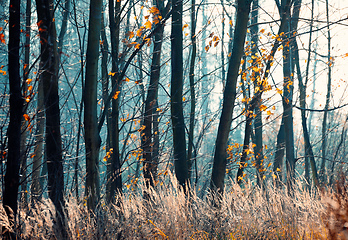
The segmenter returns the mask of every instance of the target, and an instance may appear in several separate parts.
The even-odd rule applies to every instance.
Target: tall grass
[[[272,185],[262,190],[248,183],[242,190],[237,184],[232,184],[230,188],[225,190],[220,209],[213,207],[210,195],[206,194],[203,198],[197,196],[193,189],[188,198],[184,193],[177,188],[176,181],[170,176],[166,176],[166,184],[158,184],[155,189],[149,190],[150,200],[144,200],[141,192],[130,190],[117,198],[114,204],[106,206],[103,201],[94,213],[89,212],[84,201],[78,201],[72,197],[66,198],[66,228],[70,239],[328,239],[330,235],[328,226],[336,219],[327,218],[327,199],[335,199],[333,194],[315,194],[305,189],[299,182],[296,186],[293,196],[289,197],[284,190],[275,189]],[[55,214],[53,204],[45,199],[31,206],[24,206],[19,210],[18,223],[14,230],[21,239],[56,239],[53,218]],[[4,211],[0,210],[0,224],[5,225]],[[143,189],[141,182],[137,189]]]

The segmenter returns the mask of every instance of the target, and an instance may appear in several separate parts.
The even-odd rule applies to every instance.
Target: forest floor
[[[88,211],[85,200],[78,201],[73,197],[68,197],[65,202],[66,216],[65,228],[69,239],[331,239],[348,239],[344,230],[348,221],[348,203],[347,198],[328,190],[324,193],[309,191],[299,183],[290,198],[284,191],[270,186],[262,190],[247,183],[242,190],[236,183],[226,190],[220,208],[213,207],[209,195],[199,196],[194,192],[188,198],[183,192],[178,190],[175,181],[167,178],[165,184],[160,184],[150,192],[151,199],[147,201],[142,198],[141,184],[126,186],[127,192],[117,198],[117,203],[107,205],[102,202],[94,214]],[[45,198],[32,205],[21,206],[17,220],[17,225],[14,232],[21,239],[58,239],[53,218],[55,211],[51,202]],[[11,230],[9,224],[4,216],[4,209],[0,210],[0,222],[3,230],[7,228]]]

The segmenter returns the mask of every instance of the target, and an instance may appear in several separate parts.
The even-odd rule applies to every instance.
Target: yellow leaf
[[[183,103],[186,99],[184,96],[182,99]]]
[[[205,50],[207,53],[210,47],[208,44],[205,48]]]
[[[232,27],[233,25],[232,20],[230,20],[229,23]]]
[[[282,171],[278,168],[275,170],[278,172]]]
[[[113,76],[117,73],[116,72],[112,73],[114,72],[109,72],[108,76],[109,75]]]
[[[273,164],[271,163],[269,163],[267,167],[268,168]]]

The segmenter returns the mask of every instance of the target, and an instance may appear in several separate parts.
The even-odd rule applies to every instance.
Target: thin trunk
[[[254,141],[255,147],[255,151],[254,151],[256,163],[257,178],[257,182],[260,187],[262,185],[263,175],[263,163],[264,159],[263,152],[263,142],[262,138],[263,130],[262,116],[262,112],[260,108],[262,101],[261,97],[257,102],[255,108],[255,114],[256,114],[254,122],[255,142]],[[258,18],[259,0],[253,0],[252,6],[251,19],[251,23],[252,27],[250,28],[251,38],[251,45],[252,43],[251,51],[252,56],[258,57],[258,39],[259,35],[258,34],[259,30],[258,25]],[[252,71],[252,78],[254,82],[254,86],[255,92],[259,88],[258,84],[260,79],[260,74],[256,71]],[[259,68],[257,60],[252,63],[255,67]]]
[[[84,98],[85,94],[84,87],[85,89],[84,78],[84,60],[85,38],[86,30],[84,33],[82,39],[80,33],[80,32],[78,27],[76,27],[76,31],[78,38],[80,53],[80,67],[81,77],[80,75],[82,89],[82,93],[78,118],[78,128],[77,137],[76,150],[76,154],[74,164],[74,185],[72,185],[72,190],[74,187],[75,191],[75,195],[77,200],[79,199],[79,183],[78,179],[79,165],[80,140],[81,136],[82,126],[82,114],[84,106]],[[74,4],[73,6],[74,20],[75,26],[78,26],[77,14],[76,5],[76,0],[73,1]]]
[[[99,43],[101,27],[102,0],[90,0],[90,14],[88,40],[86,58],[85,91],[85,96],[89,96],[84,98],[84,121],[85,137],[86,159],[86,189],[87,205],[90,210],[94,210],[96,207],[100,197],[99,168],[99,160],[100,140],[98,128],[97,113],[97,91],[98,69],[99,47]]]
[[[190,95],[190,118],[189,122],[188,147],[187,159],[188,163],[188,174],[189,174],[188,178],[191,179],[192,173],[192,164],[194,160],[192,157],[193,151],[194,130],[195,120],[195,108],[196,102],[194,81],[195,75],[195,71],[196,47],[196,24],[195,13],[196,15],[195,6],[195,0],[192,0],[191,3],[191,45],[192,43],[191,56],[189,73]]]
[[[102,96],[104,103],[106,102],[109,94],[109,77],[107,68],[108,60],[108,52],[109,52],[107,39],[105,26],[104,15],[102,11],[102,15],[101,24],[102,24],[101,29],[101,53],[102,51],[101,64],[102,84]],[[110,152],[110,139],[111,131],[110,133],[111,127],[110,129],[111,124],[111,120],[109,115],[110,111],[106,111],[107,130],[106,143],[106,152]]]
[[[9,31],[8,54],[8,60],[9,64],[8,66],[10,93],[10,120],[8,128],[8,150],[6,166],[5,182],[5,186],[3,194],[3,205],[11,222],[15,221],[15,216],[17,213],[17,204],[19,182],[20,178],[19,174],[20,166],[20,146],[21,124],[23,105],[22,93],[21,93],[19,49],[20,45],[20,0],[11,0],[9,10],[10,15],[9,18]],[[11,213],[13,211],[14,215]]]
[[[183,4],[183,0],[172,0],[172,19],[171,42],[171,114],[173,134],[174,156],[175,175],[179,183],[185,190],[187,189],[188,171],[186,149],[185,123],[184,123],[182,95],[183,91],[183,41],[182,24]]]
[[[326,181],[326,157],[327,133],[327,123],[328,111],[324,111],[323,121],[322,126],[322,148],[321,146],[322,154],[322,160],[320,170],[320,177],[322,182]],[[328,70],[328,76],[327,89],[326,100],[324,110],[328,110],[330,101],[331,93],[331,77],[332,67],[333,61],[331,57],[331,39],[330,26],[331,25],[327,24],[327,31],[328,37],[327,35],[328,45],[328,54],[327,58]],[[329,22],[329,9],[328,0],[326,0],[326,18],[328,24]]]
[[[227,143],[232,121],[232,117],[236,95],[236,86],[241,59],[243,55],[244,46],[250,9],[251,1],[247,0],[238,0],[236,26],[234,34],[239,36],[238,38],[234,38],[232,53],[229,62],[227,77],[223,100],[222,114],[221,114],[215,146],[215,151],[210,188],[215,192],[223,194],[224,186],[224,181],[226,170],[226,155]]]
[[[27,81],[29,73],[30,49],[30,36],[31,28],[30,30],[31,18],[31,0],[26,0],[26,17],[25,43],[24,58],[23,77],[22,86],[23,96],[25,100],[28,95],[28,90],[27,92],[28,86]],[[23,205],[27,205],[27,180],[26,182],[27,174],[26,170],[27,168],[27,159],[26,148],[27,130],[30,120],[28,121],[23,117],[21,127],[22,125],[21,132],[21,165],[22,173],[21,171],[22,178],[21,182],[23,183],[21,187],[23,192]],[[26,113],[26,108],[24,105],[23,111],[23,115]]]
[[[298,77],[300,94],[300,106],[302,109],[301,111],[302,127],[305,144],[305,178],[308,184],[309,182],[309,162],[312,170],[312,176],[315,186],[318,186],[317,171],[312,147],[310,141],[310,137],[307,126],[307,122],[306,113],[304,109],[306,108],[306,95],[307,81],[304,85],[303,81],[299,61],[299,51],[296,39],[294,39],[291,44],[292,48],[293,58],[295,66],[296,64],[296,69]],[[297,27],[302,0],[295,0],[294,3],[294,7],[293,14],[291,22],[291,33],[297,32]],[[309,41],[311,42],[311,32]],[[310,58],[310,52],[309,55]],[[309,63],[309,58],[308,61]]]

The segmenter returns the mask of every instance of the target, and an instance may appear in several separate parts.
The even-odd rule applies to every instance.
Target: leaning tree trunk
[[[175,175],[180,185],[186,189],[188,181],[188,168],[186,159],[186,145],[185,126],[183,112],[183,104],[182,99],[183,95],[183,41],[182,24],[183,4],[183,0],[172,0],[172,19],[171,42],[171,114],[173,134],[174,156]]]
[[[99,158],[100,140],[98,128],[97,113],[97,91],[98,69],[99,47],[99,43],[101,27],[101,22],[102,0],[90,0],[90,14],[88,38],[86,61],[85,90],[84,107],[84,119],[86,158],[86,189],[87,205],[89,209],[94,210],[99,200],[100,195],[99,176]]]
[[[232,53],[229,62],[227,77],[223,100],[222,114],[221,114],[216,141],[211,183],[210,187],[213,192],[217,192],[223,195],[224,185],[224,181],[226,169],[226,155],[227,143],[232,121],[232,117],[236,95],[236,86],[241,59],[243,55],[246,34],[251,2],[250,0],[238,0],[237,15],[236,25],[234,35],[239,37],[234,39]]]
[[[8,150],[6,166],[5,183],[3,198],[3,204],[10,221],[15,221],[15,217],[11,213],[12,210],[16,216],[18,203],[17,204],[19,182],[20,178],[19,174],[20,164],[20,150],[21,128],[21,124],[23,105],[20,83],[20,61],[19,57],[20,35],[20,0],[11,0],[9,10],[10,14],[9,19],[9,31],[8,54],[8,60],[9,64],[8,67],[10,91],[10,120],[8,128]]]

